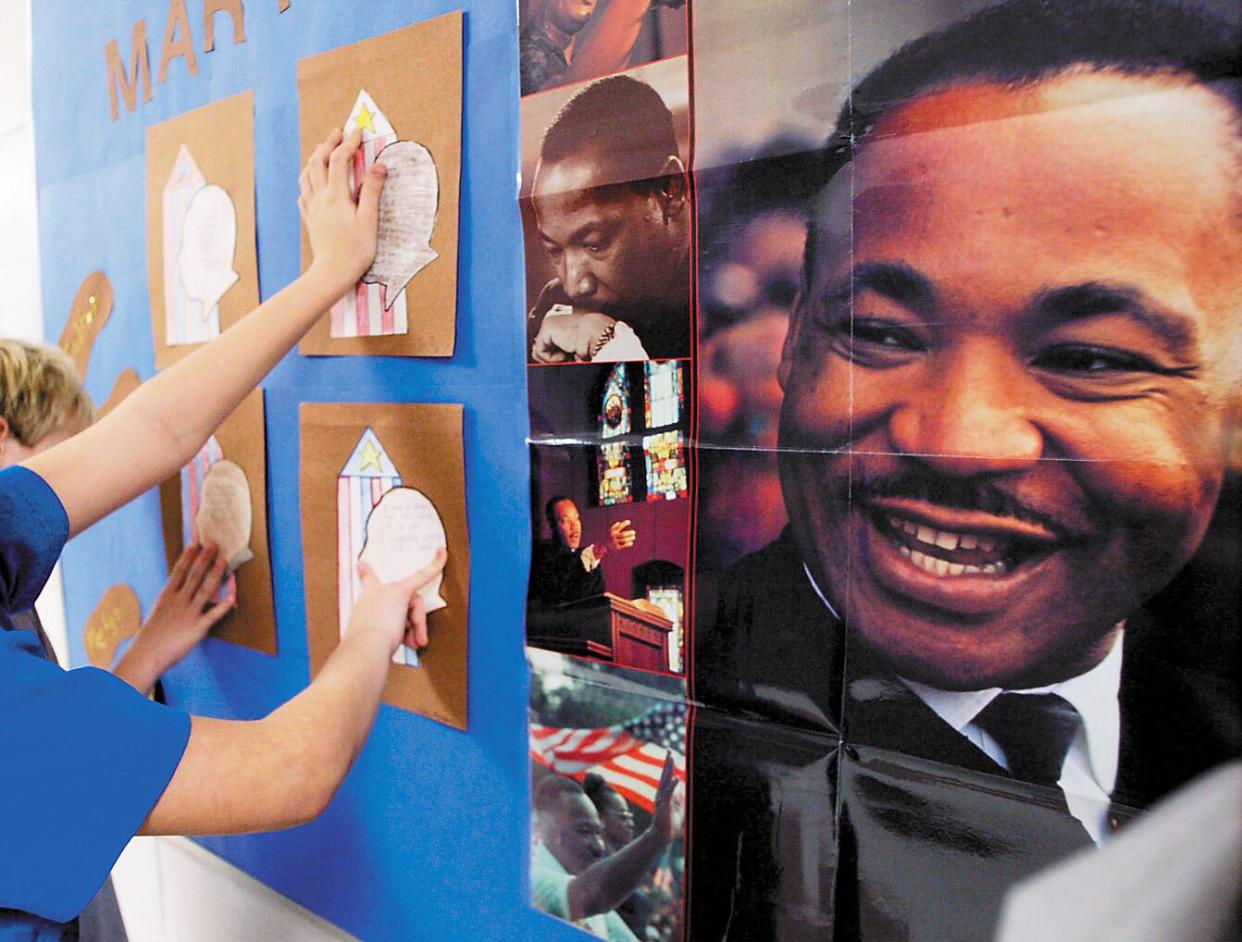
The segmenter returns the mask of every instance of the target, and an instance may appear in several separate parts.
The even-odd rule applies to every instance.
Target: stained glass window
[[[600,506],[631,502],[633,498],[632,483],[629,467],[629,449],[624,443],[616,442],[600,445],[598,459],[599,483],[598,502]]]
[[[684,632],[683,627],[684,605],[682,588],[671,587],[655,587],[648,589],[646,596],[647,600],[658,606],[673,624],[673,630],[670,640],[668,655],[668,669],[675,673],[681,673],[683,669],[684,653]]]
[[[682,434],[678,429],[644,436],[643,444],[646,461],[647,501],[680,499],[687,496],[687,470],[684,458]]]
[[[630,446],[623,441],[606,441],[597,448],[598,490],[598,506],[606,506],[634,501],[633,482],[630,469]],[[628,435],[631,430],[631,409],[628,379],[624,364],[617,364],[610,373],[603,392],[599,417],[601,440],[613,439]]]
[[[602,399],[600,419],[601,437],[608,438],[628,434],[631,430],[629,384],[624,364],[618,364],[612,371],[607,381]]]
[[[647,362],[645,366],[645,412],[646,428],[653,429],[680,423],[684,401],[684,391],[682,363],[675,361]]]

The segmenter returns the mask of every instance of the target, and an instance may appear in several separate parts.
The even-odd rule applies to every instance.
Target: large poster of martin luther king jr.
[[[1239,753],[1237,432],[1242,396],[1242,125],[1236,8],[1158,0],[1009,0],[983,7],[894,50],[857,82],[823,151],[823,184],[813,201],[801,288],[780,361],[779,475],[790,524],[781,536],[718,576],[700,571],[693,696],[703,704],[693,738],[692,938],[991,939],[1007,888],[1073,852],[1106,845],[1144,808]],[[853,3],[853,31],[883,23],[882,4]]]
[[[529,356],[535,364],[683,358],[690,353],[690,257],[693,207],[683,155],[688,151],[688,74],[684,55],[592,82],[523,99],[523,218],[526,236]]]

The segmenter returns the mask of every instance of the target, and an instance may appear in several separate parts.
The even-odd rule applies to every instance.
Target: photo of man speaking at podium
[[[530,369],[533,558],[528,592],[527,639],[532,646],[661,673],[682,674],[685,660],[685,598],[690,539],[690,466],[687,452],[689,365],[681,361],[647,362]]]
[[[609,362],[686,357],[690,350],[690,235],[692,208],[673,115],[656,88],[635,78],[623,74],[592,82],[565,103],[543,136],[525,218],[534,227],[554,276],[539,291],[527,316],[532,363]],[[532,260],[527,265],[533,271],[540,267]]]
[[[853,89],[824,154],[826,184],[813,205],[802,286],[781,361],[780,480],[791,526],[779,539],[726,572],[696,627],[695,697],[709,706],[695,735],[692,933],[705,938],[772,938],[827,925],[837,938],[990,939],[1006,888],[1079,848],[1102,844],[1150,803],[1241,752],[1237,680],[1239,510],[1235,450],[1242,379],[1242,224],[1239,217],[1240,33],[1191,3],[1009,0],[899,49]],[[830,808],[829,836],[803,828]],[[714,901],[733,892],[733,907],[722,914]]]
[[[545,514],[552,536],[551,540],[541,542],[535,546],[528,601],[532,607],[547,607],[580,600],[604,593],[605,585],[601,564],[609,553],[626,551],[636,543],[637,535],[627,519],[611,523],[606,539],[582,545],[582,522],[578,507],[571,499],[562,495],[557,495],[549,499],[545,507]]]

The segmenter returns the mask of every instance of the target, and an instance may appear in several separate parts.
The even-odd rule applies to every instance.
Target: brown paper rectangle
[[[237,570],[237,608],[226,616],[213,630],[211,636],[273,655],[278,652],[265,497],[266,491],[265,414],[262,391],[257,390],[248,396],[214,433],[224,457],[238,464],[245,473],[250,493],[252,516],[250,548],[255,557]],[[182,549],[181,478],[179,474],[160,485],[160,495],[166,553],[170,571]]]
[[[400,475],[403,486],[420,490],[439,511],[447,535],[448,555],[441,592],[448,606],[427,616],[430,644],[420,652],[420,666],[391,665],[383,701],[463,730],[467,729],[469,554],[462,431],[463,407],[459,405],[305,403],[300,406],[300,493],[308,637],[312,677],[317,674],[339,642],[338,586],[337,479],[366,429],[371,427]]]
[[[236,238],[233,267],[240,277],[220,298],[219,307],[221,333],[260,304],[255,235],[253,94],[246,92],[202,107],[149,127],[146,136],[148,283],[156,366],[164,369],[202,344],[167,345],[163,245],[163,193],[182,144],[187,147],[208,184],[215,184],[229,192],[236,215]]]
[[[413,277],[405,288],[409,328],[405,335],[332,338],[326,312],[301,342],[299,353],[312,355],[452,356],[456,328],[458,218],[461,152],[462,64],[463,14],[459,11],[298,61],[302,163],[333,128],[342,127],[360,91],[365,89],[390,121],[400,140],[418,141],[431,152],[439,172],[439,203],[436,225],[429,244],[440,256]],[[302,269],[308,268],[313,253],[303,230]]]

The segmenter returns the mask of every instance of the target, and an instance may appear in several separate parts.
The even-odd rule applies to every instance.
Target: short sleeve
[[[91,667],[66,672],[41,658],[34,635],[28,632],[0,632],[0,751],[4,764],[4,785],[0,797],[0,908],[16,909],[58,922],[73,918],[94,897],[122,850],[140,827],[170,781],[188,741],[191,723],[186,713],[151,702],[115,676]]]
[[[548,914],[565,919],[569,919],[568,886],[572,876],[554,863],[549,861],[550,853],[540,845],[532,856],[531,876],[532,906]]]
[[[68,517],[57,495],[37,474],[21,466],[13,466],[0,471],[0,611],[13,612],[32,607],[57,561],[68,535]]]

